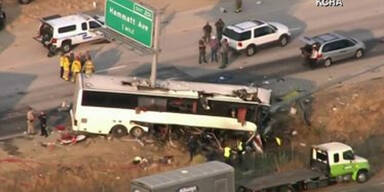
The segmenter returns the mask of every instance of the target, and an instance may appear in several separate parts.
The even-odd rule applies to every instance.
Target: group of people
[[[42,136],[48,137],[47,124],[47,116],[45,112],[43,111],[42,110],[36,119],[36,116],[34,110],[33,111],[32,107],[28,107],[27,116],[27,132],[25,132],[29,135],[34,135],[35,133],[35,120],[38,118],[40,122],[41,133],[39,134]]]
[[[212,34],[212,26],[211,26],[208,21],[203,27],[203,37],[199,40],[198,44],[199,48],[199,64],[206,63],[207,63],[207,57],[206,59],[207,53],[207,45],[210,49],[210,62],[214,62],[218,63],[218,53],[220,50],[221,56],[221,64],[220,68],[225,68],[228,64],[229,45],[227,39],[222,39],[223,32],[225,25],[225,24],[221,18],[219,18],[215,23],[216,32],[216,36]]]
[[[197,155],[199,151],[200,152],[204,152],[207,160],[215,160],[220,159],[224,160],[227,164],[234,165],[234,160],[236,160],[238,164],[242,164],[247,147],[250,143],[243,137],[237,139],[236,143],[229,142],[224,139],[224,141],[215,141],[214,136],[205,132],[204,132],[198,136],[194,135],[190,136],[187,143],[187,147],[190,155],[190,161],[192,161],[193,157]],[[223,148],[215,145],[219,144],[217,142],[223,143],[224,144]]]
[[[60,77],[65,80],[68,81],[75,82],[78,74],[84,72],[86,76],[88,76],[92,75],[95,71],[95,67],[93,63],[90,55],[88,51],[85,54],[79,53],[79,55],[75,56],[74,52],[70,52],[69,55],[62,53],[60,57]]]
[[[242,139],[237,141],[236,146],[225,145],[223,152],[224,152],[224,160],[226,164],[232,165],[234,164],[233,160],[234,158],[232,157],[236,156],[236,160],[240,165],[243,161],[244,156],[246,152],[245,147],[246,149],[246,140]]]

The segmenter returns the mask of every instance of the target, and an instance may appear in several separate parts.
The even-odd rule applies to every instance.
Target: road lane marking
[[[117,66],[109,68],[96,71],[95,73],[106,72],[107,71],[111,71],[123,68],[128,67],[125,65],[120,65],[118,66]]]

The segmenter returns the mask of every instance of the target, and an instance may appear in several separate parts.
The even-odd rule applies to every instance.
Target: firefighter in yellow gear
[[[77,74],[81,72],[81,65],[80,58],[77,56],[75,60],[73,62],[71,68],[72,75],[71,76],[71,81],[74,82],[76,81],[77,75]]]
[[[241,141],[237,143],[239,144],[237,146],[238,162],[241,163],[242,163],[243,157],[243,156],[245,153],[244,147],[244,143]]]
[[[224,149],[224,157],[225,163],[229,164],[230,166],[231,164],[231,158],[230,160],[231,156],[231,151],[233,150],[229,147],[227,145]]]
[[[63,66],[62,67],[63,72],[61,77],[65,80],[68,81],[69,79],[70,69],[71,71],[70,66],[70,64],[68,56],[64,56],[63,58],[64,59],[60,61],[61,63],[59,64]]]
[[[282,139],[278,137],[275,137],[275,139],[277,146],[280,146],[278,147],[282,146]]]
[[[84,72],[87,77],[91,76],[95,71],[95,67],[91,59],[89,58],[87,58],[87,59],[84,66]]]

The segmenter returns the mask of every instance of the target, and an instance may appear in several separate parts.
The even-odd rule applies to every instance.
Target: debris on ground
[[[87,138],[86,137],[85,135],[78,135],[71,133],[63,133],[62,132],[60,140],[59,138],[58,141],[58,142],[63,145],[70,144],[75,144],[79,142],[83,141]]]

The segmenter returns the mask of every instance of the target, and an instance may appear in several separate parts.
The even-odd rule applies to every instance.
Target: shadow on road
[[[185,70],[181,70],[173,65],[165,64],[158,64],[157,75],[157,79],[164,80],[184,80],[189,79],[192,77],[183,71]],[[146,63],[141,65],[137,68],[132,71],[130,75],[133,76],[144,78],[149,78],[151,73],[148,69],[152,68],[150,63]]]
[[[103,71],[99,73],[101,74],[106,74],[109,72],[103,69],[108,69],[114,66],[120,59],[122,52],[122,51],[115,47],[116,48],[111,48],[102,52],[98,51],[95,52],[94,61],[95,64],[97,68],[97,70],[101,70]]]
[[[355,29],[350,31],[338,30],[334,32],[339,33],[343,35],[348,36],[355,38],[364,42],[366,46],[366,53],[368,53],[377,46],[378,46],[380,42],[379,38],[375,38],[375,37],[371,30],[367,29]]]
[[[21,116],[23,117],[21,122],[25,123],[25,114],[27,110],[26,108],[19,109],[11,113],[9,112],[14,109],[25,96],[28,92],[25,92],[31,84],[37,77],[34,75],[15,73],[10,73],[0,72],[0,87],[2,87],[2,91],[0,93],[0,136],[4,133],[13,132],[18,131],[18,126],[14,126],[9,127],[9,122],[5,123],[5,120],[13,118],[16,116]],[[13,87],[12,85],[18,85],[17,87]],[[16,93],[17,94],[11,94],[9,93]],[[6,129],[12,129],[10,130],[4,130]]]

